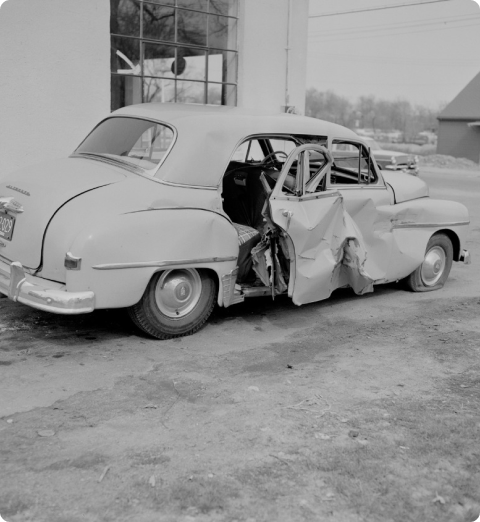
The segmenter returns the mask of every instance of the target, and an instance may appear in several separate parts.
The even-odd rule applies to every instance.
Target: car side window
[[[252,139],[246,141],[239,146],[236,150],[232,158],[233,161],[243,162],[246,163],[261,162],[265,156],[258,140],[256,139]]]
[[[313,145],[304,145],[299,148],[298,153],[290,157],[285,166],[288,171],[283,183],[281,190],[282,195],[293,195],[300,197],[317,192],[325,191],[326,187],[326,175],[329,167],[332,161],[327,149],[320,147],[318,148]]]
[[[283,162],[285,161],[285,157],[289,155],[296,147],[296,143],[292,140],[286,140],[276,138],[274,139],[269,139],[272,150],[276,153],[276,159]]]
[[[341,140],[335,140],[332,144],[332,154],[334,162],[332,166],[330,177],[330,183],[336,185],[366,185],[376,183],[378,179],[373,162],[367,149],[362,144],[358,143]]]

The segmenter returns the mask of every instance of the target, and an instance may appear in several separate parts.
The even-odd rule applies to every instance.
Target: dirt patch
[[[480,511],[478,452],[480,394],[479,306],[478,298],[440,300],[426,297],[418,305],[375,312],[376,302],[370,299],[371,317],[367,322],[356,313],[335,315],[335,310],[350,299],[348,291],[337,292],[321,322],[311,323],[304,318],[318,313],[322,305],[307,306],[298,321],[306,327],[283,340],[232,354],[207,355],[182,349],[177,357],[165,353],[164,360],[142,375],[120,378],[111,389],[79,393],[48,408],[38,408],[0,421],[2,473],[0,480],[0,514],[9,521],[202,521],[340,520],[345,521],[473,521]],[[271,304],[272,322],[282,321],[282,310]],[[232,320],[224,311],[216,317],[217,327]],[[55,432],[52,437],[39,437],[38,430]]]

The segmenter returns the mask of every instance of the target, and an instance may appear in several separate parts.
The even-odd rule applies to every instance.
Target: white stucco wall
[[[240,0],[239,9],[239,73],[238,106],[268,109],[278,111],[285,105],[295,106],[297,112],[303,115],[305,107],[305,98],[308,16],[308,0]],[[290,4],[290,30],[288,76],[288,99],[286,103],[287,45],[289,2]]]
[[[0,176],[17,168],[55,157],[66,156],[74,149],[98,120],[110,112],[110,67],[109,2],[104,0],[8,0],[0,7]]]
[[[8,0],[0,6],[0,177],[16,169],[45,160],[69,155],[96,123],[110,112],[110,0]],[[289,3],[290,15],[289,103],[300,113],[304,113],[305,95],[308,11],[308,0],[239,0],[239,69],[238,106],[278,110],[286,105],[287,39]]]

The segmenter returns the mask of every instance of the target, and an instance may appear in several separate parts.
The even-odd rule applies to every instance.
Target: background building
[[[114,109],[127,104],[154,101],[220,104],[279,111],[292,107],[299,113],[304,113],[306,70],[308,0],[81,0],[7,0],[0,9],[0,176],[21,167],[54,157],[68,155],[99,120]]]
[[[437,153],[449,155],[456,157],[464,157],[476,162],[480,162],[480,72],[473,79],[454,99],[440,114],[438,118],[439,124]]]

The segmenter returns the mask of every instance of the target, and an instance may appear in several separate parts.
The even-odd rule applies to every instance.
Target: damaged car
[[[216,306],[228,307],[252,297],[288,295],[297,306],[325,299],[337,288],[351,287],[357,295],[372,291],[375,285],[403,280],[413,292],[440,289],[446,281],[453,261],[470,261],[464,246],[469,220],[466,208],[457,202],[430,199],[427,186],[421,179],[380,169],[367,144],[352,131],[332,123],[289,114],[263,114],[238,108],[149,104],[124,107],[101,121],[69,157],[29,167],[2,178],[0,185],[0,291],[14,301],[42,310],[62,314],[82,314],[98,309],[127,308],[134,323],[145,333],[162,340],[190,334],[200,329]],[[356,153],[344,155],[338,152],[346,147]]]

